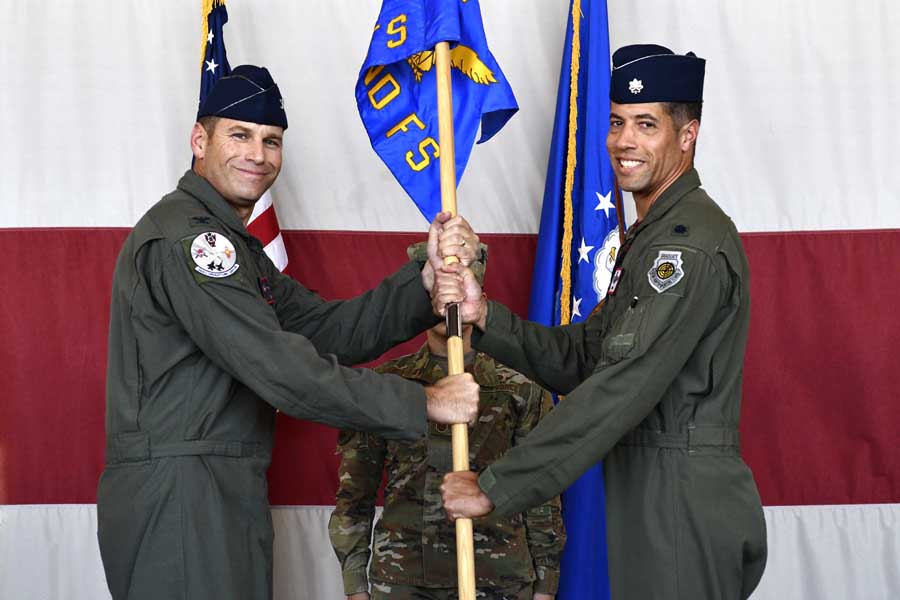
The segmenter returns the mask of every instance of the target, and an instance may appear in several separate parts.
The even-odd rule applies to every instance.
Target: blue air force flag
[[[479,127],[481,131],[480,143],[489,140],[518,109],[512,90],[487,46],[478,0],[384,0],[356,87],[357,105],[372,146],[429,222],[440,209],[440,193],[437,97],[433,48],[439,42],[450,41],[456,169],[457,182],[461,179]]]
[[[583,321],[604,298],[610,285],[620,241],[620,216],[615,196],[613,172],[605,148],[609,117],[610,54],[605,0],[572,0],[566,36],[533,278],[529,314],[531,320],[552,326]],[[607,566],[604,489],[602,469],[600,463],[591,468],[563,494],[563,513],[568,537],[562,560],[561,579],[558,597],[562,600],[583,598],[604,599],[610,596]],[[577,112],[570,111],[570,100],[574,100]],[[571,73],[576,70],[578,77],[572,82]]]

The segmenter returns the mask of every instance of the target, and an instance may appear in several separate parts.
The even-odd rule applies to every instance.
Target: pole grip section
[[[455,521],[456,532],[458,577],[459,600],[475,600],[474,550],[473,541],[473,527],[472,520],[468,518],[460,518]]]
[[[450,51],[448,42],[441,42],[435,45],[435,60],[438,108],[441,198],[442,210],[450,212],[454,217],[457,213],[456,196],[455,150],[453,130],[452,89],[450,69]],[[458,583],[459,600],[475,600],[474,551],[472,524],[471,519],[456,519]],[[464,357],[458,306],[453,304],[447,309],[448,358],[450,375],[462,374],[464,370]],[[466,424],[452,424],[453,471],[469,470],[468,455],[468,429]],[[456,257],[446,257],[444,263],[448,264],[459,261]],[[454,322],[452,330],[450,322],[451,314]],[[451,337],[451,330],[456,334]]]

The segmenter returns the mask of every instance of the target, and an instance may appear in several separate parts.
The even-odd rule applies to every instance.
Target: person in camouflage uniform
[[[369,579],[372,583],[372,598],[457,598],[455,527],[445,516],[439,489],[444,474],[452,470],[451,427],[430,422],[426,439],[411,443],[386,440],[374,434],[343,430],[337,446],[341,458],[336,506],[329,523],[329,537],[342,567],[345,594],[352,600],[368,599]],[[478,598],[551,600],[555,595],[559,577],[559,562],[565,540],[558,496],[525,512],[511,517],[482,519],[474,522],[475,573]],[[463,330],[466,369],[481,387],[478,422],[469,432],[470,467],[477,472],[504,455],[507,449],[526,436],[552,405],[549,394],[522,375],[471,349],[471,325]],[[427,385],[444,377],[448,370],[445,326],[441,324],[427,331],[427,342],[418,352],[387,362],[375,370],[395,375]],[[388,473],[383,516],[375,527],[374,543],[370,546],[377,493],[384,469]],[[482,246],[481,259],[473,264],[473,271],[482,279],[487,248]],[[424,244],[416,244],[409,249],[411,260],[424,251]],[[371,570],[366,574],[371,555]]]

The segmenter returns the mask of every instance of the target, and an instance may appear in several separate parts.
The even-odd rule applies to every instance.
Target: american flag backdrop
[[[852,4],[830,0],[761,0],[755,4],[608,0],[610,46],[652,42],[707,58],[706,96],[696,164],[706,190],[736,221],[750,261],[752,313],[745,371],[741,437],[744,457],[754,472],[765,508],[771,552],[767,571],[753,599],[891,599],[900,597],[900,448],[896,345],[900,324],[900,279],[893,274],[900,259],[900,171],[895,166],[891,115],[899,109],[900,4],[883,1]],[[85,0],[77,3],[15,3],[0,15],[0,207],[0,598],[98,599],[107,597],[96,542],[95,490],[103,460],[104,383],[110,286],[114,260],[127,233],[143,212],[171,189],[186,167],[198,96],[198,6],[178,0],[147,3]],[[228,56],[231,62],[266,65],[280,86],[291,125],[285,136],[283,172],[270,192],[279,209],[280,238],[291,259],[286,271],[329,299],[363,292],[404,261],[406,244],[424,239],[424,218],[374,153],[358,115],[354,90],[381,2],[313,2],[228,0]],[[523,315],[527,312],[570,1],[480,3],[491,50],[515,90],[520,110],[489,144],[474,147],[459,190],[459,208],[490,247],[486,292]],[[339,571],[324,530],[336,485],[335,431],[284,417],[278,421],[277,450],[268,478],[274,525],[276,599],[341,597]],[[634,218],[626,195],[625,223]],[[272,227],[262,241],[280,239]]]

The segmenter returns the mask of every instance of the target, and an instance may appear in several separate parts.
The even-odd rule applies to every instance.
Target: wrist
[[[424,265],[421,270],[421,278],[423,286],[426,291],[430,293],[433,287],[435,275],[434,270],[430,263],[426,261]]]
[[[474,324],[477,327],[482,331],[486,330],[487,319],[488,313],[488,304],[487,295],[483,292],[479,308],[479,314],[478,318]]]
[[[433,408],[433,404],[436,400],[435,399],[435,395],[436,393],[434,388],[431,384],[423,387],[424,392],[426,400],[426,421],[434,421],[432,413]]]

